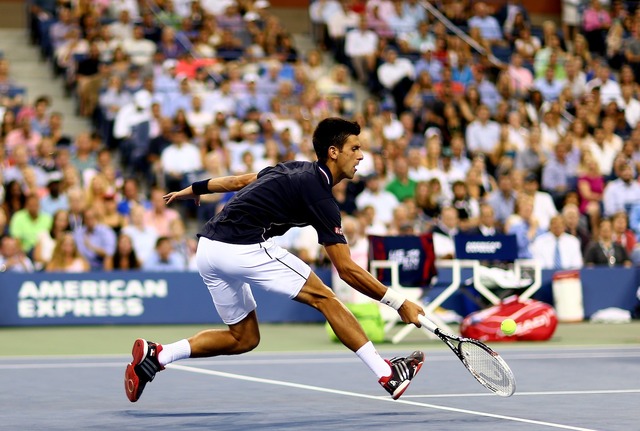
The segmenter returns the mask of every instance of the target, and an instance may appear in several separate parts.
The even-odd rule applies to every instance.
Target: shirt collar
[[[317,165],[321,174],[321,176],[331,188],[333,185],[333,180],[331,172],[328,167],[324,164],[318,161]]]

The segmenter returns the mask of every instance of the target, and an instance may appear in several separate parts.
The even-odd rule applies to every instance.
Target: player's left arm
[[[220,177],[196,182],[180,191],[167,193],[163,198],[168,205],[175,200],[186,200],[193,199],[199,205],[201,195],[206,194],[231,192],[238,191],[257,180],[257,173],[250,173],[241,175]]]
[[[412,323],[420,327],[418,315],[424,315],[424,311],[421,306],[401,297],[394,291],[381,283],[367,271],[359,266],[352,260],[349,245],[342,243],[333,243],[331,244],[324,244],[325,249],[330,259],[336,268],[341,279],[358,291],[370,297],[375,300],[384,302],[396,309],[402,319],[406,323]],[[383,298],[391,298],[393,302],[388,304]]]

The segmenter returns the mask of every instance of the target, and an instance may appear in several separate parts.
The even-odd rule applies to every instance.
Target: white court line
[[[547,427],[578,431],[597,431],[597,430],[547,422],[494,414],[464,409],[443,406],[406,400],[393,400],[388,397],[383,398],[376,396],[309,385],[295,383],[277,380],[267,379],[235,374],[203,369],[194,367],[171,364],[166,367],[189,372],[233,379],[289,387],[306,390],[374,400],[381,401],[399,403],[421,407],[480,416],[544,426]]]
[[[619,390],[584,390],[562,391],[545,391],[517,392],[512,396],[538,396],[561,395],[579,395],[602,394],[619,394],[640,393],[640,389],[621,389]],[[495,395],[490,393],[459,393],[455,394],[440,394],[418,395],[404,395],[403,398],[447,398],[470,397],[495,397]]]
[[[274,365],[324,364],[337,364],[360,363],[358,357],[349,356],[322,358],[276,358],[254,359],[246,356],[240,359],[229,360],[223,359],[197,359],[197,365],[203,365],[222,366],[229,365],[233,366]],[[640,352],[602,352],[580,353],[566,352],[568,353],[534,354],[515,354],[504,356],[509,362],[524,360],[590,359],[640,357]],[[0,361],[0,370],[7,369],[24,369],[77,367],[88,368],[95,366],[119,366],[129,361],[131,356],[123,357],[123,363],[103,362],[70,362],[48,363],[21,363],[12,364],[2,363],[8,360]],[[435,356],[426,354],[426,363],[439,362],[454,362],[459,360],[454,354],[447,354]],[[49,358],[49,360],[58,359],[81,359],[82,357],[72,357],[66,358]],[[101,357],[97,356],[88,359],[98,359]],[[21,359],[37,359],[32,357]],[[106,355],[105,360],[111,357]]]

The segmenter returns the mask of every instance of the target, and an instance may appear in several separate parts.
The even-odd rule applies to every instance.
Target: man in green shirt
[[[386,190],[395,195],[399,202],[402,202],[407,199],[413,199],[415,195],[416,182],[410,179],[408,176],[409,169],[407,160],[403,157],[398,157],[394,163],[394,174],[395,178],[387,185]]]
[[[39,198],[34,194],[27,196],[24,209],[17,211],[11,219],[9,227],[9,232],[11,236],[19,240],[22,249],[25,253],[29,254],[38,241],[38,237],[41,232],[50,231],[52,224],[52,218],[50,215],[40,211]]]

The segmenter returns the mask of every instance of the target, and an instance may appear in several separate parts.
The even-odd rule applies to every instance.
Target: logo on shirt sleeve
[[[342,227],[334,227],[334,232],[339,235],[344,235],[343,232]]]

